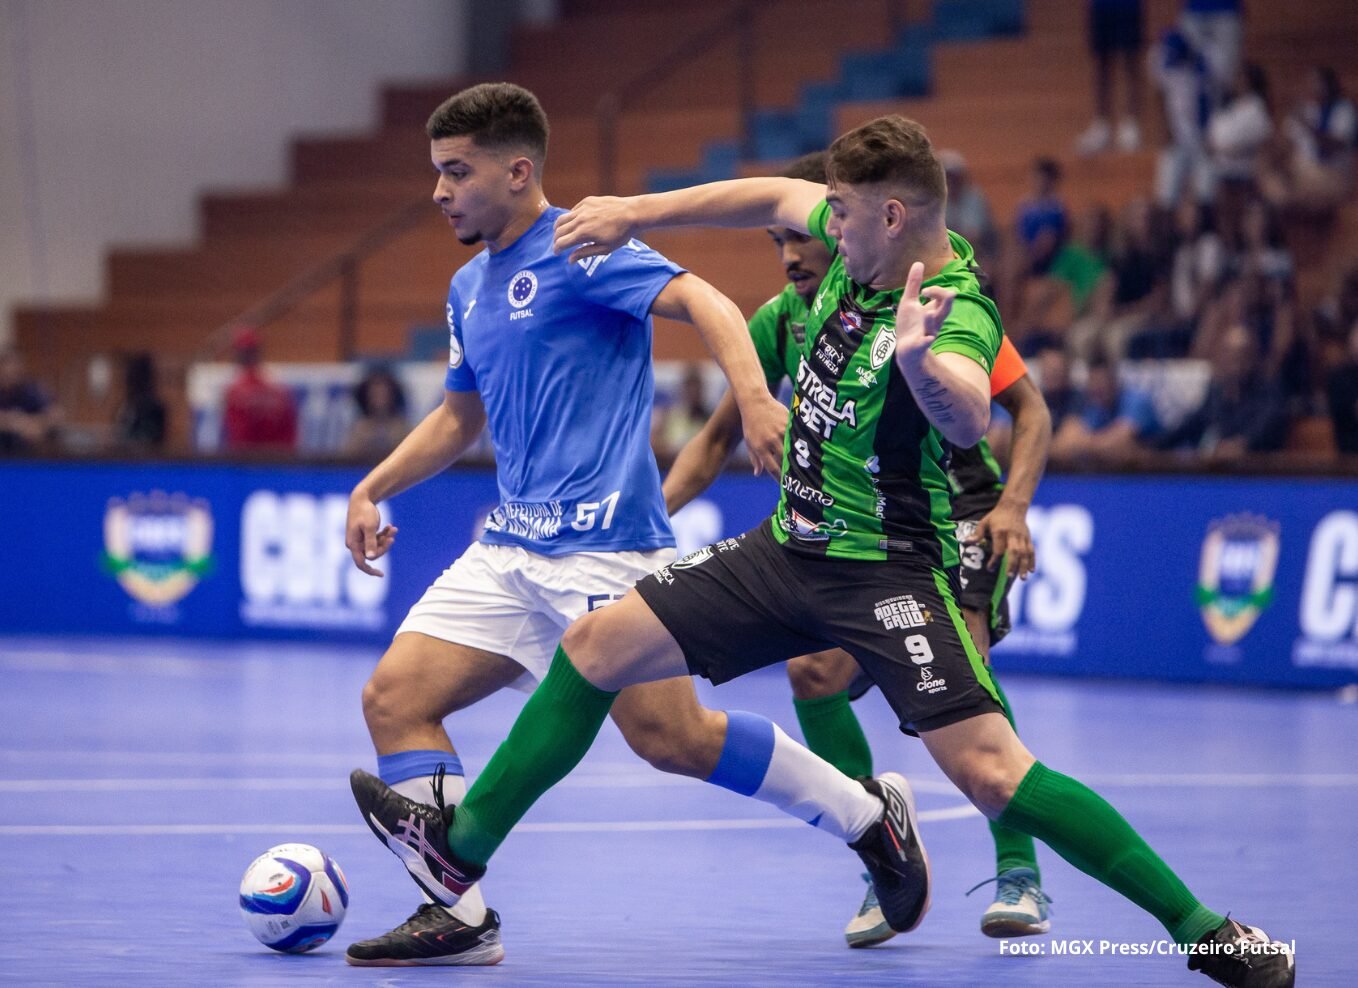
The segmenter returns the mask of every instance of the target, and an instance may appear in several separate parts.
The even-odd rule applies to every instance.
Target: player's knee
[[[833,671],[819,656],[800,656],[787,662],[787,672],[794,697],[802,700],[822,698],[836,692]]]
[[[406,701],[403,696],[407,691],[399,679],[378,669],[364,686],[361,695],[363,714],[370,733],[375,740],[409,725],[419,712],[414,704]]]
[[[596,611],[587,614],[575,621],[566,629],[561,642],[561,646],[573,666],[585,679],[597,684],[605,680],[610,669],[607,664],[610,652],[607,646],[607,635],[600,619],[604,611]]]
[[[702,745],[695,743],[686,724],[654,715],[644,715],[630,719],[626,724],[620,724],[626,741],[633,752],[659,771],[697,778],[705,778],[712,766],[699,763]]]
[[[962,783],[962,788],[969,799],[982,813],[992,820],[999,817],[1012,799],[1022,778],[1022,773],[1015,773],[1004,760],[997,758],[987,758],[970,765]]]

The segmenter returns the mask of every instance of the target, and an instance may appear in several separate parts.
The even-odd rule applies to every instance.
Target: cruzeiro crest
[[[1196,598],[1208,631],[1218,644],[1231,645],[1245,636],[1273,598],[1273,585],[1280,549],[1280,527],[1277,523],[1263,517],[1240,513],[1216,520],[1209,525],[1202,549]]]
[[[126,500],[111,498],[104,519],[104,567],[135,600],[152,607],[167,607],[184,598],[212,567],[213,518],[207,502],[180,494],[170,495],[154,490],[150,495],[133,493]]]

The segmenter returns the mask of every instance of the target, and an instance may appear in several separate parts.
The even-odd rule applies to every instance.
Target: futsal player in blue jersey
[[[787,410],[771,397],[740,311],[716,290],[636,240],[579,264],[553,253],[554,223],[566,211],[549,206],[540,187],[549,127],[533,94],[510,84],[486,84],[463,91],[439,106],[426,125],[438,179],[434,197],[460,241],[487,247],[454,275],[446,302],[451,348],[444,402],[353,490],[345,539],[358,568],[377,576],[373,562],[390,550],[397,530],[381,527],[376,505],[448,467],[488,423],[496,458],[500,500],[481,536],[413,606],[363,691],[363,708],[383,781],[422,808],[382,837],[409,865],[428,853],[427,831],[467,792],[463,772],[442,720],[508,685],[530,691],[546,675],[561,635],[574,619],[625,594],[641,578],[674,560],[674,543],[649,438],[653,389],[650,316],[656,314],[692,323],[730,380],[756,470],[780,471]],[[703,779],[763,800],[854,844],[877,882],[918,889],[926,865],[906,818],[907,785],[897,776],[854,782],[757,715],[701,708],[688,676],[623,691],[611,713],[632,749],[659,769]],[[397,929],[350,946],[345,959],[356,965],[495,964],[503,957],[498,918],[473,885],[453,908],[428,902]],[[426,871],[421,884],[435,889],[446,879]]]

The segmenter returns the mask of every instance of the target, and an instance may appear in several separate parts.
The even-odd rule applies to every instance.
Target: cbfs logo
[[[355,629],[376,631],[386,624],[384,604],[392,579],[392,556],[386,555],[375,565],[387,575],[381,580],[358,571],[344,542],[349,497],[341,494],[279,493],[262,489],[249,495],[242,507],[240,577],[244,598],[239,611],[246,626],[327,630]],[[382,525],[391,523],[383,504]]]
[[[172,495],[153,490],[149,495],[134,492],[127,499],[111,498],[104,519],[104,568],[136,602],[160,611],[162,619],[168,609],[187,596],[212,569],[213,518],[208,502],[179,493]]]
[[[1017,652],[1066,657],[1073,655],[1078,647],[1077,629],[1086,600],[1088,580],[1085,559],[1094,543],[1094,523],[1088,509],[1076,504],[1058,504],[1047,506],[1034,506],[1028,511],[1027,520],[1036,550],[1036,571],[1027,581],[1015,581],[1008,597],[1013,630],[995,648]]]
[[[1247,514],[1237,514],[1210,522],[1202,548],[1196,597],[1205,626],[1214,640],[1221,645],[1232,645],[1245,636],[1271,601],[1280,548],[1279,524],[1263,517]]]
[[[1339,510],[1326,515],[1315,528],[1309,547],[1300,605],[1299,622],[1302,636],[1293,646],[1293,662],[1296,666],[1358,669],[1358,513],[1350,510]]]

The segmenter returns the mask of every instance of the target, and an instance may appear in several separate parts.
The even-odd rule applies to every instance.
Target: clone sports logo
[[[1221,645],[1232,645],[1246,635],[1273,598],[1273,583],[1280,551],[1280,524],[1260,516],[1240,514],[1215,520],[1209,525],[1202,549],[1196,598],[1205,624],[1213,639]]]
[[[134,493],[125,500],[114,498],[109,500],[104,519],[104,543],[103,566],[133,599],[152,607],[169,607],[184,598],[212,568],[213,519],[208,502],[179,493],[168,495],[159,490],[146,495]]]

